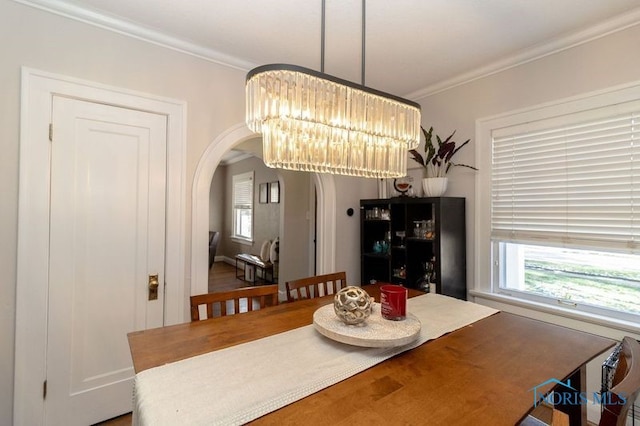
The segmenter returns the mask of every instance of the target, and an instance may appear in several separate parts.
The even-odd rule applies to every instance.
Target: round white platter
[[[321,307],[314,312],[313,323],[316,330],[321,334],[331,339],[339,342],[362,347],[395,347],[405,345],[415,340],[419,335],[422,323],[413,315],[408,312],[405,320],[399,321],[386,320],[381,316],[379,303],[373,303],[373,313],[362,323],[355,325],[348,325],[341,321],[336,315],[332,304]]]

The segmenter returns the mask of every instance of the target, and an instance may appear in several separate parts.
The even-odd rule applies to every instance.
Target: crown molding
[[[235,151],[232,149],[225,154],[221,159],[220,164],[224,166],[234,164],[241,161],[246,159],[256,157],[253,154],[244,152]],[[229,153],[233,152],[233,154]]]
[[[72,19],[120,34],[131,37],[163,47],[200,58],[204,60],[244,71],[247,71],[259,65],[194,43],[193,43],[141,26],[114,16],[89,10],[60,0],[12,0],[18,3]]]
[[[403,96],[405,98],[415,101],[530,62],[612,34],[640,24],[640,7],[636,9],[600,23],[589,28],[554,39],[550,42],[537,45],[495,62],[439,82],[422,89]],[[116,17],[88,10],[61,0],[12,0],[22,4],[63,16],[160,46],[197,57],[204,60],[244,71],[250,70],[260,65],[197,44],[188,42],[151,29],[146,28]]]
[[[549,42],[536,45],[515,54],[469,72],[455,76],[404,96],[409,99],[418,100],[453,88],[545,57],[615,33],[640,24],[640,7],[631,11],[600,23],[586,29],[557,38]]]

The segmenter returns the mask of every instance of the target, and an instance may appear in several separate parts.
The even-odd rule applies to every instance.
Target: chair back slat
[[[215,316],[225,316],[240,313],[243,306],[241,302],[246,300],[247,311],[252,311],[255,309],[254,304],[254,300],[259,300],[258,305],[260,310],[268,305],[278,305],[278,284],[272,285],[267,285],[247,287],[221,292],[217,292],[191,296],[190,300],[191,310],[191,321],[197,321],[204,318],[200,318],[199,306],[206,305],[206,310],[207,318],[212,318]],[[232,303],[233,313],[227,306],[227,302]]]
[[[346,271],[335,273],[313,276],[290,281],[286,282],[287,296],[288,301],[300,300],[314,298],[330,294],[334,294],[342,288],[347,286],[346,281]]]

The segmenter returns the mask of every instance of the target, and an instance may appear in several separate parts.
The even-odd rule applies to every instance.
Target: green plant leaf
[[[422,156],[417,150],[413,149],[408,151],[413,156],[410,158],[417,162],[422,166],[424,167],[427,165],[426,164],[423,157]]]
[[[430,127],[430,129],[428,131],[424,129],[425,128],[421,126],[421,130],[425,138],[425,146],[430,145],[431,145],[433,129],[433,127]]]
[[[446,139],[442,140],[439,135],[435,134],[436,144],[432,143],[433,131],[433,127],[430,127],[428,131],[421,126],[421,130],[425,138],[425,153],[426,157],[424,158],[414,150],[409,151],[413,154],[413,159],[418,162],[426,168],[428,174],[435,174],[438,176],[443,176],[447,174],[451,167],[459,166],[469,168],[477,171],[478,169],[472,166],[453,162],[452,159],[459,150],[470,142],[469,138],[460,145],[456,147],[456,143],[453,139],[456,133],[455,129]]]
[[[440,142],[440,145],[448,143],[455,134],[456,132],[456,130],[454,130],[452,134],[447,137],[443,142]],[[454,144],[455,146],[455,141]]]
[[[444,142],[440,147],[438,151],[438,157],[442,158],[445,163],[450,161],[451,158],[455,152],[455,142]]]
[[[464,142],[454,150],[452,156],[456,153],[463,147],[470,142],[470,139],[468,139]]]
[[[456,163],[450,162],[449,165],[449,167],[454,166],[465,167],[476,171],[480,170],[475,167],[465,164],[460,163]]]

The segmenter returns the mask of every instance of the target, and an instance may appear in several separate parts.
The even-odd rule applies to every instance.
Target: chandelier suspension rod
[[[361,50],[361,85],[365,86],[366,50],[366,0],[362,0],[362,9]],[[321,51],[320,72],[325,73],[325,38],[326,30],[325,32],[326,18],[326,0],[321,0]]]
[[[366,32],[366,0],[362,0],[362,38],[361,61],[361,85],[365,87],[365,54]]]
[[[325,0],[322,0],[321,5],[321,63],[320,72],[324,74],[325,64],[325,21],[326,17],[325,8]]]

